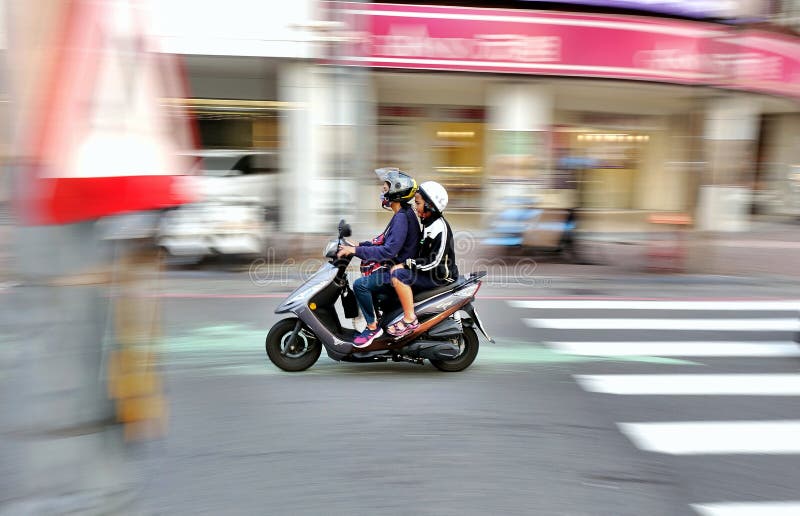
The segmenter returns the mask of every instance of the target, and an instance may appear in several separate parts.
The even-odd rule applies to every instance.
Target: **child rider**
[[[420,185],[414,199],[416,210],[423,227],[423,237],[416,258],[411,258],[391,268],[391,280],[402,305],[404,316],[401,320],[386,329],[389,334],[396,337],[402,337],[419,328],[419,322],[415,314],[412,289],[418,291],[429,290],[455,281],[458,277],[458,271],[455,260],[454,241],[452,231],[443,214],[448,202],[448,194],[442,185],[434,181],[427,181]]]

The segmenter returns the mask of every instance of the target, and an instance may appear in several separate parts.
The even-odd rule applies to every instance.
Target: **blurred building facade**
[[[800,214],[800,149],[793,143],[800,132],[800,39],[792,33],[797,26],[798,2],[719,2],[727,11],[653,10],[654,2],[640,2],[643,11],[628,11],[635,2],[504,2],[505,9],[485,9],[489,4],[466,7],[303,0],[279,8],[252,0],[233,0],[224,6],[182,1],[155,3],[155,29],[166,51],[185,55],[193,109],[198,118],[202,147],[260,149],[278,155],[282,229],[291,232],[327,231],[340,215],[377,209],[371,168],[397,165],[423,180],[436,179],[451,191],[451,212],[462,214],[475,228],[508,197],[528,197],[545,207],[580,207],[588,214],[584,222],[601,230],[608,220],[637,223],[656,210],[693,213],[702,229],[743,230],[752,214]]]

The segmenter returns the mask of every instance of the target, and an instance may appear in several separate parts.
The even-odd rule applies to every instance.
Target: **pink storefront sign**
[[[783,95],[800,96],[797,86],[800,52],[799,41],[765,33],[736,34],[732,28],[716,24],[644,17],[556,12],[381,4],[338,3],[339,19],[345,19],[354,41],[342,62],[382,68],[470,71],[613,78],[741,88]]]
[[[800,98],[800,39],[763,31],[749,30],[731,34],[727,37],[715,42],[717,52],[713,53],[720,61],[724,61],[727,69],[725,86],[730,88],[767,93],[780,96]]]

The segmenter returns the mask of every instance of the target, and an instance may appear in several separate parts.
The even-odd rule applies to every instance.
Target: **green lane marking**
[[[168,353],[227,352],[237,352],[257,350],[264,351],[264,344],[268,329],[258,329],[247,325],[237,324],[224,324],[196,328],[184,334],[176,336],[167,336],[164,340],[164,348]]]
[[[686,360],[670,358],[669,357],[647,356],[611,356],[606,358],[606,360],[619,361],[626,361],[644,363],[663,364],[686,365],[696,365],[700,366],[705,364],[698,362]]]
[[[544,346],[530,343],[524,343],[516,344],[512,347],[499,347],[506,343],[499,339],[495,345],[489,344],[481,345],[477,360],[484,362],[488,362],[512,364],[549,363],[569,363],[582,362],[603,361],[605,357],[591,357],[561,354],[554,351]]]
[[[263,361],[258,363],[239,365],[223,365],[205,368],[201,370],[195,369],[189,369],[193,376],[201,376],[204,374],[217,376],[238,375],[254,375],[277,374],[283,372],[269,364],[265,364]]]
[[[676,365],[703,365],[697,362],[671,358],[652,356],[590,356],[563,354],[553,350],[545,346],[524,341],[501,339],[497,339],[497,344],[481,343],[478,360],[505,363],[531,364],[536,363],[569,363],[610,361],[646,363]]]
[[[243,324],[223,323],[214,325],[198,327],[181,334],[165,337],[163,350],[167,362],[190,365],[204,364],[207,368],[222,372],[242,374],[260,374],[279,371],[266,361],[264,342],[268,329]],[[703,365],[697,362],[672,358],[652,356],[588,356],[563,354],[553,350],[544,345],[527,341],[500,338],[495,345],[481,339],[477,364],[561,364],[599,362],[628,362],[667,365]],[[324,371],[313,371],[324,365],[324,352],[321,361],[309,373],[324,375]],[[253,360],[259,361],[244,364]]]

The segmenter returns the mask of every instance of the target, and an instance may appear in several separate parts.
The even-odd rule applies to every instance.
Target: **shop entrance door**
[[[650,139],[649,135],[626,131],[608,131],[596,130],[587,132],[572,133],[570,147],[575,155],[582,157],[583,168],[576,173],[579,191],[579,203],[582,208],[627,210],[634,208],[636,187],[639,177],[643,151]]]
[[[484,152],[484,124],[475,122],[431,122],[426,124],[429,137],[433,177],[426,177],[422,180],[431,179],[439,182],[447,189],[449,196],[449,210],[475,210],[480,208],[482,183],[484,170],[483,166]]]

